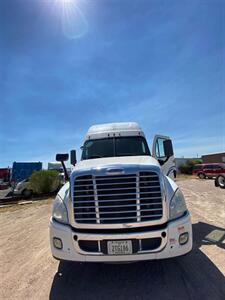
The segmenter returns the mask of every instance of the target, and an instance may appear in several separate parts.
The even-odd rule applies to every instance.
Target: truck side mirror
[[[170,157],[174,155],[172,141],[169,139],[163,141],[164,148],[164,152],[166,157]]]
[[[65,154],[56,154],[56,161],[63,162],[68,160],[69,156],[67,153]]]
[[[70,161],[73,166],[75,166],[77,162],[76,155],[76,150],[71,150],[70,155]]]

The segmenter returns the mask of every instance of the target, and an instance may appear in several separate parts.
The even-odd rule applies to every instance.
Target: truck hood
[[[130,156],[126,157],[118,157],[102,158],[86,160],[81,161],[73,168],[71,176],[71,180],[73,183],[76,173],[84,174],[88,173],[91,169],[96,169],[92,171],[95,172],[98,168],[100,173],[101,168],[105,169],[106,167],[113,166],[111,167],[120,165],[123,166],[127,166],[127,168],[134,168],[135,170],[138,165],[142,170],[142,166],[148,170],[152,168],[153,169],[161,169],[160,165],[156,159],[150,156]],[[165,183],[166,193],[169,200],[172,199],[173,196],[178,187],[174,181],[169,178],[170,177],[165,176]],[[69,198],[69,189],[70,185],[68,181],[61,189],[59,192],[59,196],[67,203]]]
[[[150,156],[125,156],[121,157],[113,157],[101,158],[85,160],[81,161],[78,163],[76,165],[73,169],[73,171],[78,171],[86,169],[99,168],[106,166],[127,165],[144,165],[155,166],[160,167],[158,161],[154,158]]]

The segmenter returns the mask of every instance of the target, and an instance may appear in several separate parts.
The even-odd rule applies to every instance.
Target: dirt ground
[[[0,299],[39,299],[119,299],[183,299],[211,299],[216,300],[225,299],[225,244],[223,238],[218,236],[224,233],[225,221],[225,190],[214,188],[214,180],[203,180],[192,179],[188,180],[179,180],[178,184],[186,196],[187,204],[191,212],[194,236],[194,246],[191,253],[183,257],[159,261],[151,261],[120,265],[102,264],[60,263],[52,258],[49,247],[48,224],[51,211],[51,199],[46,201],[0,209]]]

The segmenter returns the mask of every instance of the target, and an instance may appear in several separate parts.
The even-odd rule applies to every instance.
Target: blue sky
[[[0,159],[0,166],[9,166],[14,161],[53,161],[56,152],[66,152],[74,148],[79,149],[85,133],[90,125],[103,122],[138,121],[146,133],[150,146],[155,133],[160,133],[171,136],[174,142],[176,157],[186,156],[190,157],[225,150],[225,29],[225,2],[221,0],[166,1],[156,0],[74,0],[74,4],[68,3],[64,10],[60,0],[0,0]]]

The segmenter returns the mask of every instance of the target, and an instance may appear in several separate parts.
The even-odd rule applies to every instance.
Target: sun
[[[67,3],[72,2],[74,2],[74,0],[57,0],[57,2]]]
[[[70,14],[72,10],[76,9],[77,4],[78,0],[55,0],[56,6],[60,10],[64,13],[62,14],[66,14],[66,15]]]
[[[59,17],[60,18],[62,31],[63,33],[67,38],[74,39],[83,37],[87,32],[88,30],[88,23],[80,7],[81,1],[82,0],[53,0],[55,5],[54,5],[56,13]]]
[[[56,0],[56,2],[64,6],[67,5],[74,4],[75,0]]]

